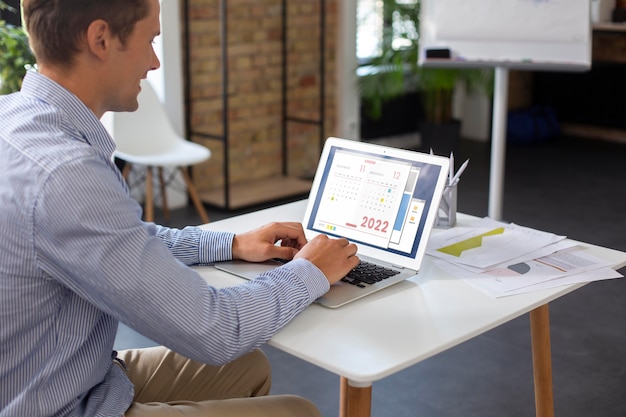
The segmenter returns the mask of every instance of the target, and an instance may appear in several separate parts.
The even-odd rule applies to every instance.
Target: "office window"
[[[385,45],[389,44],[395,50],[411,47],[418,38],[417,17],[419,13],[419,0],[357,0],[357,57],[361,63],[366,63],[370,60],[381,55]]]
[[[357,7],[357,30],[356,43],[357,57],[360,61],[380,55],[382,50],[383,28],[383,0],[358,0]]]

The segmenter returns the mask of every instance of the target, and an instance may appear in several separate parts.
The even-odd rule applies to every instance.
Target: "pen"
[[[450,154],[449,161],[450,159],[449,172],[448,184],[452,184],[452,182],[454,175],[454,156],[452,151]]]
[[[450,183],[451,186],[453,186],[457,184],[461,175],[468,165],[469,163],[469,159],[467,159],[460,167],[459,169],[452,179]]]

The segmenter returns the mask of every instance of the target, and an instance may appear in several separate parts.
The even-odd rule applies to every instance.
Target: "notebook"
[[[302,224],[309,240],[322,233],[332,237],[344,237],[357,244],[360,261],[384,268],[384,272],[368,272],[365,281],[348,277],[331,286],[329,292],[315,301],[327,307],[335,308],[402,281],[417,274],[424,256],[428,239],[433,227],[441,197],[448,176],[449,158],[356,141],[330,137],[326,140],[314,178]],[[253,279],[263,272],[280,265],[281,261],[276,260],[263,263],[250,263],[242,261],[219,262],[215,267],[247,279]]]

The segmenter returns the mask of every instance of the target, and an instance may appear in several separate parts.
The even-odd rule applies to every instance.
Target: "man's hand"
[[[239,259],[254,262],[262,262],[273,258],[288,259],[292,259],[299,250],[307,243],[301,223],[295,222],[287,222],[279,223],[277,222],[268,224],[252,231],[234,236],[232,249],[233,259]],[[274,245],[279,241],[281,242],[280,246]]]
[[[358,265],[359,259],[356,255],[357,249],[356,245],[343,238],[337,239],[332,239],[324,235],[318,235],[300,250],[295,257],[307,259],[320,269],[324,274],[331,285],[343,278],[347,273]]]
[[[233,259],[239,259],[254,262],[262,262],[272,258],[289,259],[300,258],[307,259],[323,272],[330,284],[337,282],[359,264],[359,259],[356,255],[357,249],[356,245],[349,243],[347,239],[333,239],[321,234],[308,243],[307,243],[301,223],[289,222],[280,223],[276,222],[268,224],[252,231],[234,236],[232,249]],[[274,245],[280,241],[280,246]]]

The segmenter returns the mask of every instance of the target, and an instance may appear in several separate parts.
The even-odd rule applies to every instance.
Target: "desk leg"
[[[347,378],[341,377],[340,384],[340,404],[339,417],[371,417],[371,401],[372,387],[371,385],[358,387],[350,384]]]
[[[551,352],[550,331],[549,314],[548,303],[535,309],[530,312],[530,320],[534,377],[536,412],[536,417],[554,417]]]

